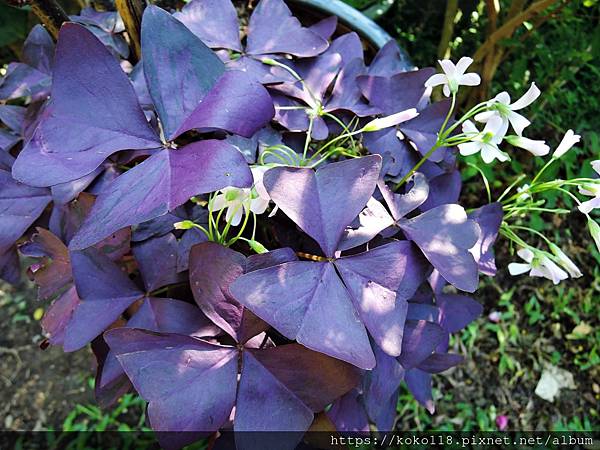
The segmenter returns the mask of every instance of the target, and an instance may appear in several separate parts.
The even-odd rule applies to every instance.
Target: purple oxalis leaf
[[[184,280],[177,272],[178,243],[175,237],[171,232],[163,236],[150,239],[134,246],[133,249],[133,254],[137,262],[147,292],[153,291],[167,285],[176,283]]]
[[[459,289],[469,292],[474,292],[478,285],[478,274],[477,265],[469,249],[473,247],[479,238],[479,226],[473,221],[468,219],[465,210],[457,204],[439,206],[411,219],[403,219],[397,223],[408,238],[416,243],[431,263],[445,279]]]
[[[369,432],[370,430],[368,417],[363,406],[360,402],[360,393],[357,389],[353,389],[333,403],[332,407],[327,412],[327,416],[335,425],[337,430],[343,432]]]
[[[214,48],[224,48],[242,52],[242,47],[240,43],[239,30],[239,23],[236,9],[230,1],[224,0],[192,0],[183,7],[181,11],[173,15],[184,24],[209,47]]]
[[[144,294],[115,263],[95,249],[89,249],[79,252],[70,252],[73,276],[80,300],[65,330],[64,345],[64,350],[68,352],[78,350],[90,342],[118,319],[125,310],[137,300],[143,298]]]
[[[408,388],[418,402],[422,405],[432,414],[435,412],[435,406],[433,400],[431,386],[432,378],[430,374],[415,367],[414,369],[408,370],[405,375],[405,380]]]
[[[497,271],[495,262],[493,245],[497,239],[498,233],[504,214],[501,203],[496,202],[481,207],[473,211],[469,214],[469,218],[474,221],[479,225],[481,232],[477,242],[471,251],[477,262],[480,272],[493,277]]]
[[[143,69],[149,91],[168,140],[172,140],[177,136],[179,128],[214,86],[225,71],[225,66],[212,51],[179,21],[166,11],[156,6],[150,6],[145,9],[142,22],[142,39]]]
[[[440,325],[449,333],[453,333],[459,331],[481,315],[483,311],[483,306],[471,298],[463,295],[445,294],[438,294],[436,297],[436,304],[440,311]]]
[[[434,350],[444,337],[446,333],[442,327],[432,322],[421,320],[417,321],[407,321],[404,331],[405,337],[403,341],[402,352],[398,360],[405,369],[410,369],[418,365],[432,354]]]
[[[164,149],[119,177],[100,194],[88,218],[70,244],[72,250],[87,248],[114,232],[125,227],[143,222],[165,214],[188,200],[191,196],[215,191],[227,186],[246,187],[251,186],[253,178],[242,154],[230,145],[222,141],[206,140],[193,143],[179,149],[171,150]]]
[[[431,68],[425,68],[417,71],[405,72],[397,74],[391,77],[385,77],[368,75],[359,77],[358,82],[362,92],[372,105],[377,107],[387,115],[417,107],[423,100],[426,95],[425,81],[436,72]]]
[[[50,192],[46,189],[27,186],[14,180],[9,172],[0,169],[0,210],[2,213],[0,216],[0,253],[3,253],[13,245],[38,218],[42,213],[51,200]]]
[[[302,27],[298,19],[292,16],[290,10],[282,0],[261,0],[250,18],[248,26],[248,31],[246,52],[251,55],[267,55],[279,53],[286,53],[301,57],[312,57],[321,53],[328,48],[327,40],[309,29]]]
[[[323,167],[315,172],[311,169],[282,167],[271,169],[265,174],[263,182],[271,198],[284,213],[309,235],[318,242],[327,257],[334,255],[345,228],[362,210],[375,189],[381,165],[381,158],[376,155],[331,164]]]
[[[14,178],[34,186],[49,186],[77,179],[93,171],[111,154],[124,149],[148,149],[160,147],[160,141],[148,124],[140,108],[132,85],[114,57],[92,34],[80,25],[68,23],[61,27],[54,66],[52,91],[50,104],[43,110],[41,120],[32,138],[19,155],[13,167]]]
[[[419,285],[425,275],[417,273],[421,266],[420,255],[406,242],[394,242],[364,253],[338,259],[333,262],[292,262],[242,275],[230,287],[230,291],[238,301],[290,339],[294,339],[310,348],[349,362],[362,368],[371,369],[374,365],[374,358],[366,331],[370,331],[376,341],[388,351],[399,355],[402,332],[406,311],[406,300],[395,292],[407,292]]]
[[[315,405],[320,408],[354,387],[358,379],[351,366],[295,344],[262,350],[241,349],[216,345],[191,337],[174,334],[157,334],[135,329],[116,329],[105,333],[105,339],[118,358],[140,395],[149,401],[148,413],[153,429],[157,431],[189,431],[201,435],[215,431],[227,421],[235,404],[236,408],[235,431],[305,431],[311,425]],[[280,443],[286,448],[294,449],[300,438],[301,434],[288,437],[289,441]],[[256,414],[256,410],[282,411],[286,413]],[[238,387],[238,359],[242,358],[240,383]],[[314,371],[314,367],[320,367],[321,371]],[[292,364],[299,364],[295,371]]]

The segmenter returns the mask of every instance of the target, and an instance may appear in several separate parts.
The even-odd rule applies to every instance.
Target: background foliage
[[[484,316],[465,330],[452,344],[457,351],[468,355],[466,365],[435,378],[438,411],[432,417],[406,393],[400,398],[398,428],[405,430],[428,429],[493,430],[499,415],[507,415],[510,429],[531,429],[578,430],[599,428],[600,370],[600,256],[591,246],[577,246],[572,242],[588,242],[583,218],[574,217],[549,223],[543,216],[533,218],[528,225],[550,234],[573,258],[585,275],[555,288],[547,281],[510,277],[504,268],[512,258],[511,249],[498,245],[500,273],[495,279],[485,279],[478,297],[485,307]],[[561,176],[592,175],[587,162],[600,156],[600,2],[596,0],[555,1],[537,15],[519,25],[510,36],[497,41],[493,54],[502,56],[487,91],[475,94],[490,97],[505,89],[518,97],[534,80],[543,92],[543,97],[527,111],[533,123],[527,130],[528,137],[546,140],[554,148],[566,130],[572,128],[583,137],[582,144],[568,154],[564,163],[548,172],[548,177]],[[139,399],[127,397],[116,411],[101,411],[94,406],[88,380],[80,374],[88,372],[87,361],[68,359],[59,352],[43,358],[65,367],[65,371],[81,371],[71,383],[76,394],[61,401],[20,401],[18,395],[37,396],[49,381],[42,379],[28,387],[24,381],[29,361],[38,358],[39,325],[35,323],[44,305],[35,303],[35,294],[25,286],[17,290],[1,286],[0,305],[2,309],[0,350],[19,347],[22,351],[9,353],[0,367],[2,378],[0,397],[11,409],[2,413],[5,428],[104,429],[137,429],[143,407]],[[494,19],[501,25],[515,2],[525,8],[536,2],[516,0],[466,0],[442,2],[438,0],[344,0],[378,21],[404,46],[417,66],[431,66],[441,53],[455,60],[464,55],[474,55],[489,35]],[[0,63],[4,64],[18,57],[21,42],[34,22],[29,13],[0,4]],[[533,393],[545,364],[552,364],[572,372],[578,389],[564,391],[553,404],[541,399]],[[531,159],[525,155],[507,164],[486,169],[486,174],[497,191],[517,174],[534,172]],[[465,202],[475,207],[482,203],[481,184],[475,171],[465,170]],[[452,15],[453,31],[449,39],[442,39],[446,13],[441,5],[456,3],[456,11]],[[501,320],[492,323],[486,316],[498,311]],[[37,368],[43,379],[47,372],[41,364]],[[47,408],[43,418],[33,411]],[[490,12],[490,5],[498,12],[496,20]],[[473,100],[466,97],[464,105]],[[450,384],[455,388],[448,394]]]

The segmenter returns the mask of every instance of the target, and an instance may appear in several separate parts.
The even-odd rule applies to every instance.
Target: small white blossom
[[[240,224],[241,220],[245,213],[252,212],[256,214],[260,214],[264,213],[268,206],[270,198],[262,182],[264,173],[269,168],[264,166],[256,166],[251,168],[254,180],[254,184],[252,188],[245,188],[227,187],[219,191],[220,193],[215,196],[211,204],[212,211],[219,211],[226,208],[226,221],[231,223],[232,227]]]
[[[471,86],[475,86],[479,85],[481,81],[480,76],[476,73],[465,73],[467,69],[472,63],[474,59],[467,57],[462,57],[456,65],[450,60],[440,60],[438,61],[444,73],[439,73],[432,76],[425,82],[425,87],[434,87],[439,85],[443,85],[443,92],[446,97],[456,93],[460,85]]]
[[[578,208],[583,214],[588,214],[594,209],[600,208],[600,178],[597,184],[588,184],[583,186],[579,186],[579,192],[583,195],[591,196],[593,198],[580,204]],[[591,163],[594,170],[600,175],[600,160],[596,160]]]
[[[559,145],[554,152],[552,156],[554,158],[559,158],[569,151],[574,145],[580,142],[580,135],[574,134],[573,130],[569,129],[565,134]]]
[[[413,108],[403,111],[387,116],[375,119],[366,124],[362,129],[363,132],[370,132],[377,131],[394,126],[412,119],[418,116],[419,114],[415,108]]]
[[[544,254],[535,255],[534,252],[529,249],[524,248],[519,250],[517,253],[527,263],[510,263],[508,266],[509,273],[514,276],[529,272],[529,276],[542,277],[552,280],[555,285],[568,278],[568,274],[563,270],[549,258]]]
[[[580,270],[575,264],[556,244],[550,243],[549,246],[553,254],[558,258],[559,262],[562,266],[569,274],[573,278],[578,278],[582,276],[582,274]]]
[[[533,82],[528,91],[518,100],[511,104],[510,95],[506,92],[501,92],[489,102],[490,110],[480,113],[475,116],[475,120],[485,123],[495,117],[499,117],[503,120],[501,129],[504,135],[508,129],[509,123],[520,137],[525,128],[530,125],[530,121],[520,114],[515,112],[528,106],[532,103],[539,97],[541,92]]]
[[[481,151],[481,157],[486,164],[491,163],[495,158],[502,162],[510,160],[509,156],[498,148],[504,136],[498,131],[501,124],[501,120],[497,118],[486,123],[484,130],[480,132],[472,122],[468,120],[463,123],[462,128],[464,134],[472,141],[457,145],[461,155],[466,156],[475,154]]]
[[[534,140],[520,136],[506,136],[505,140],[512,145],[526,150],[536,156],[543,156],[547,155],[550,151],[550,147],[542,140]]]

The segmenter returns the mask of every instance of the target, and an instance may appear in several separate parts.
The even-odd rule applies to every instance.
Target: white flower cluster
[[[521,225],[512,225],[507,221],[512,217],[519,218],[529,211],[558,212],[569,212],[566,210],[543,208],[544,199],[535,201],[534,196],[545,191],[556,190],[577,201],[579,211],[586,215],[591,235],[600,252],[600,225],[588,215],[595,209],[600,209],[600,178],[581,178],[569,180],[538,181],[546,168],[559,159],[580,142],[580,136],[568,130],[546,164],[529,184],[516,186],[517,182],[523,179],[523,175],[505,191],[498,201],[502,200],[514,187],[518,193],[501,202],[506,210],[500,233],[521,247],[517,254],[526,262],[509,264],[508,269],[512,276],[527,273],[531,276],[548,278],[556,284],[570,276],[574,278],[582,276],[581,271],[563,251],[538,231]],[[533,82],[526,93],[514,103],[507,92],[501,92],[491,100],[478,104],[466,113],[450,128],[441,130],[438,139],[440,145],[458,147],[460,155],[467,156],[479,153],[484,163],[489,164],[496,160],[503,162],[510,160],[509,154],[499,148],[503,142],[526,150],[538,157],[549,155],[550,147],[542,140],[534,140],[523,136],[523,132],[532,123],[519,112],[532,104],[542,93]],[[448,60],[439,61],[443,73],[435,74],[424,83],[427,88],[442,86],[444,95],[452,98],[452,109],[455,103],[460,86],[475,86],[481,83],[478,73],[465,73],[474,60],[465,56],[455,64]],[[550,251],[541,250],[530,246],[517,235],[520,230],[528,231],[543,238]],[[582,202],[565,188],[577,185],[579,194],[593,198]],[[600,177],[600,159],[591,163],[593,169]],[[458,134],[454,131],[460,125],[463,133]],[[510,127],[515,134],[507,135]],[[478,128],[477,122],[483,125]]]

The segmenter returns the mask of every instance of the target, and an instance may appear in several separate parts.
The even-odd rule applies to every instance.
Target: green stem
[[[553,162],[557,160],[557,158],[552,157],[542,168],[536,175],[533,179],[531,184],[533,185],[540,177],[544,172]]]
[[[486,190],[488,198],[488,203],[492,203],[492,199],[490,187],[489,182],[484,172],[476,165],[471,163],[467,163],[467,165],[475,169],[482,177]]]

